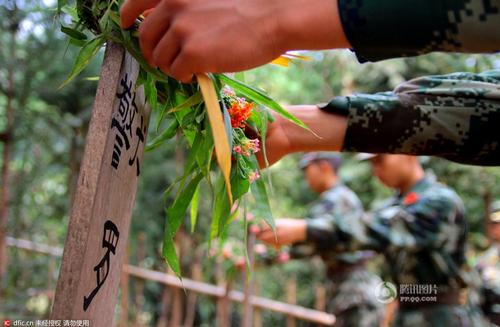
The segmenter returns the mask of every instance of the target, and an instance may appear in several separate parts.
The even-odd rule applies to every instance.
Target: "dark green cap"
[[[321,161],[327,161],[337,171],[342,162],[342,157],[339,153],[335,152],[310,152],[305,154],[304,154],[299,163],[299,169],[305,169],[309,165],[314,162]]]

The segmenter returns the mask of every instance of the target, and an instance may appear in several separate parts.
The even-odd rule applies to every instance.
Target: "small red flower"
[[[245,122],[251,115],[255,103],[251,103],[239,101],[233,101],[231,107],[227,110],[231,118],[231,124],[233,128],[244,128]]]
[[[411,205],[415,203],[419,200],[419,196],[418,194],[414,192],[411,192],[407,194],[404,199],[403,202],[404,205]]]

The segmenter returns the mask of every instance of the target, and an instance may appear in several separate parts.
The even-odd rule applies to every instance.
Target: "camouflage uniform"
[[[500,51],[500,34],[498,30],[500,23],[500,0],[456,0],[452,1],[436,0],[338,0],[339,11],[344,31],[359,59],[374,61],[397,57],[413,56],[435,51],[467,52],[472,53]]]
[[[480,274],[482,283],[481,292],[481,307],[485,315],[490,321],[500,327],[500,243],[493,243],[491,247],[480,256],[476,267]]]
[[[320,105],[321,109],[348,117],[348,124],[343,147],[344,151],[379,153],[401,153],[419,155],[435,155],[463,163],[483,165],[500,165],[500,134],[497,129],[500,124],[500,69],[479,74],[465,73],[457,73],[446,75],[421,77],[402,84],[393,91],[371,95],[363,94],[336,97],[325,105]]]
[[[359,219],[353,217],[346,219],[340,215],[336,215],[325,229],[328,233],[328,237],[324,237],[324,242],[329,244],[330,248],[340,252],[364,249],[371,249],[384,254],[399,297],[400,306],[394,322],[394,326],[478,326],[468,307],[459,305],[459,294],[465,286],[463,273],[466,232],[466,223],[464,219],[464,208],[461,200],[454,191],[427,176],[417,183],[406,194],[398,194],[370,213]],[[408,302],[403,296],[402,291],[416,285],[429,286],[436,299],[417,303]]]
[[[347,220],[352,216],[361,216],[363,212],[362,206],[357,196],[347,187],[340,183],[338,183],[331,188],[321,194],[319,199],[314,203],[310,210],[310,215],[307,219],[307,242],[294,245],[290,250],[291,257],[298,258],[309,257],[315,254],[320,254],[327,268],[328,282],[331,294],[327,310],[337,316],[336,326],[379,326],[384,312],[382,303],[377,300],[374,291],[381,282],[379,277],[367,269],[366,261],[373,256],[373,252],[361,251],[343,254],[333,253],[330,248],[328,227],[331,223],[334,214],[341,215]]]
[[[493,323],[498,326],[500,326],[500,244],[498,241],[494,241],[489,249],[484,252],[478,259],[476,267],[480,275],[482,283],[480,291],[480,304],[486,317]],[[490,223],[500,224],[500,203],[497,202],[494,206],[493,211],[490,215]]]

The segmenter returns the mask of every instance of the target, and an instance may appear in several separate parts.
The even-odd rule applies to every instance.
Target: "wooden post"
[[[253,292],[254,284],[254,266],[255,268],[254,257],[255,234],[247,232],[247,249],[248,253],[249,265],[244,271],[244,296],[245,294],[243,305],[242,323],[242,327],[252,327],[252,319],[253,313],[251,301],[251,297]]]
[[[296,282],[295,278],[292,277],[288,279],[286,287],[286,294],[287,300],[286,302],[290,304],[296,304]],[[288,316],[287,319],[287,327],[294,327],[296,326],[296,322],[294,317]]]
[[[192,327],[194,324],[196,312],[197,294],[191,291],[187,296],[186,313],[184,323],[184,327]],[[195,263],[192,268],[192,277],[194,281],[202,281],[202,268],[200,263],[200,259],[197,257]]]
[[[118,326],[122,327],[126,327],[130,324],[128,322],[129,318],[128,315],[129,311],[128,300],[128,292],[129,278],[128,274],[126,270],[122,270],[121,278],[120,283],[121,296],[120,315],[120,321]],[[128,250],[124,259],[124,265],[128,265]]]
[[[107,46],[95,100],[69,225],[51,319],[73,319],[90,320],[90,326],[112,326],[123,260],[127,244],[130,223],[135,197],[149,120],[149,110],[146,106],[142,87],[136,90],[135,85],[139,69],[137,62],[119,45],[109,42]]]
[[[162,296],[162,302],[160,315],[156,326],[158,327],[162,327],[169,326],[168,322],[168,318],[170,310],[171,296],[171,288],[165,284]]]
[[[315,286],[315,310],[322,311],[326,311],[326,289],[324,285],[320,283]]]
[[[144,288],[144,282],[141,280],[135,280],[134,283],[135,284],[134,291],[135,323],[136,327],[140,325],[140,313],[141,315],[144,299],[144,294],[143,296]],[[145,242],[145,233],[141,231],[138,235],[137,251],[136,256],[137,262],[137,266],[141,266],[142,261],[144,260],[146,255]]]
[[[254,308],[253,311],[253,327],[263,327],[262,311],[260,308]],[[256,296],[260,294],[260,284],[259,284],[257,279],[254,279],[253,292],[255,296]]]
[[[8,260],[7,244],[6,243],[8,218],[9,212],[10,188],[11,169],[10,164],[13,144],[12,137],[14,126],[15,74],[16,70],[15,63],[17,59],[17,38],[19,26],[19,18],[18,9],[16,3],[14,2],[13,10],[9,10],[9,14],[7,18],[7,24],[11,25],[10,34],[10,41],[8,55],[11,61],[8,65],[7,72],[7,87],[5,115],[5,129],[1,134],[1,139],[3,143],[2,164],[0,170],[1,179],[0,190],[0,297],[1,297],[7,282],[5,277],[7,272]]]

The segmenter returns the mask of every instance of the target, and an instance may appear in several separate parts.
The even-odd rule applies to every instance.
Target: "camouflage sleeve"
[[[362,219],[355,222],[339,219],[335,221],[334,231],[330,235],[330,244],[334,244],[333,249],[340,252],[369,249],[381,252],[390,249],[420,250],[424,248],[431,249],[437,249],[446,248],[451,249],[458,248],[461,238],[466,232],[463,217],[463,208],[450,199],[448,195],[444,193],[425,198],[410,206],[393,206],[368,214]]]
[[[361,218],[364,213],[362,205],[359,199],[354,192],[342,185],[340,185],[322,195],[320,203],[313,207],[310,213],[310,218],[306,218],[307,228],[306,241],[291,247],[290,253],[294,258],[309,256],[315,253],[321,252],[329,250],[331,246],[330,239],[331,234],[334,230],[336,216],[342,217],[343,220],[350,221],[354,221]]]
[[[292,258],[301,258],[308,257],[317,253],[328,249],[330,236],[333,230],[335,221],[333,214],[329,213],[324,213],[321,217],[306,218],[307,226],[306,241],[299,243],[297,243],[290,247],[289,252]],[[339,215],[346,216],[341,213],[340,212]]]
[[[361,61],[374,61],[398,57],[418,55],[434,51],[463,52],[475,53],[484,52],[495,52],[500,50],[500,33],[495,32],[500,24],[500,0],[357,0],[338,0],[339,11],[343,27],[346,35]]]
[[[378,153],[400,153],[418,155],[432,155],[439,156],[461,163],[481,165],[500,165],[500,134],[498,130],[500,123],[500,69],[479,74],[461,73],[438,76],[430,76],[414,79],[399,86],[392,92],[374,94],[374,95],[359,94],[347,97],[337,97],[321,108],[329,112],[348,116],[348,127],[345,135],[343,151]]]

